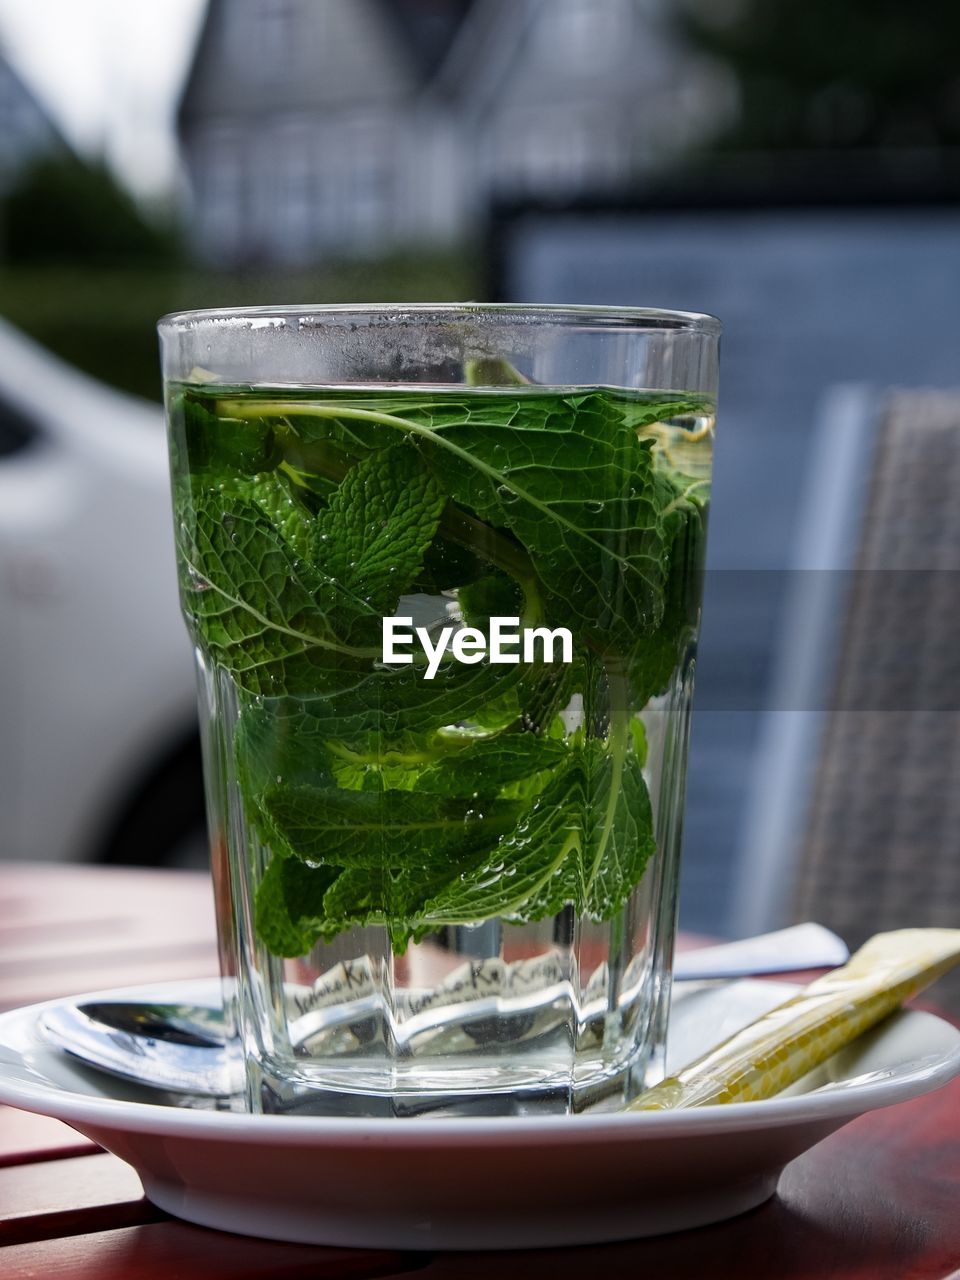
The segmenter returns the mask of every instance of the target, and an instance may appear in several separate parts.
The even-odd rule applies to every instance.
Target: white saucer
[[[657,1234],[720,1220],[754,1207],[773,1194],[784,1165],[859,1114],[933,1090],[960,1072],[960,1031],[930,1014],[904,1010],[774,1100],[676,1112],[497,1118],[391,1119],[259,1116],[157,1105],[146,1091],[77,1066],[37,1038],[37,1005],[0,1016],[0,1101],[62,1119],[137,1168],[150,1200],[173,1215],[204,1225],[262,1237],[329,1245],[415,1249],[485,1249],[593,1243]],[[671,1070],[797,990],[789,984],[744,981],[682,989],[675,997],[671,1029]],[[196,982],[127,989],[78,998],[178,1000],[217,1003],[218,983]]]

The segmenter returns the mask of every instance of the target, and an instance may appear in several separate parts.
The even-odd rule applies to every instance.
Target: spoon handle
[[[224,1046],[177,1043],[106,1025],[86,1012],[84,1007],[66,1002],[46,1008],[38,1019],[38,1030],[49,1043],[86,1063],[125,1079],[166,1091],[218,1098],[226,1097],[242,1088],[242,1081],[233,1078]]]

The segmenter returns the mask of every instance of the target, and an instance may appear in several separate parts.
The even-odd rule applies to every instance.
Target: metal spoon
[[[241,1073],[231,1070],[226,1050],[222,1008],[181,1004],[154,1004],[143,1002],[92,1002],[78,1004],[66,1002],[46,1008],[38,1018],[38,1028],[43,1037],[57,1048],[97,1069],[159,1090],[210,1097],[225,1097],[243,1089]]]
[[[227,1054],[222,1010],[218,1007],[124,1001],[111,1002],[91,1001],[78,1004],[66,1002],[46,1008],[38,1018],[38,1029],[48,1042],[88,1065],[154,1089],[206,1098],[224,1098],[243,1090],[242,1067]],[[834,967],[845,962],[849,953],[842,940],[818,924],[804,924],[757,937],[677,954],[674,967],[674,980],[713,980]],[[378,1011],[378,1003],[363,999],[312,1012],[290,1025],[291,1037],[296,1044],[320,1034],[354,1025]],[[477,1017],[489,1016],[489,1010],[476,1008]]]

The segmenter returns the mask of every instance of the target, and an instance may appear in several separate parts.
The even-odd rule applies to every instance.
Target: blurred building
[[[36,161],[53,153],[64,153],[67,144],[40,104],[0,51],[0,195],[8,191],[22,172]]]
[[[187,221],[198,257],[213,262],[302,264],[326,256],[375,254],[407,246],[453,244],[479,225],[494,198],[562,198],[587,192],[611,194],[630,188],[642,174],[721,125],[734,106],[729,81],[716,65],[683,50],[667,32],[662,14],[669,0],[230,0],[211,0],[180,106],[179,132],[191,188]]]

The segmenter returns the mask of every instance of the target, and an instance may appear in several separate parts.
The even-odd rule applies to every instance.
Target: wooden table
[[[287,1245],[230,1235],[179,1222],[146,1202],[134,1170],[59,1122],[0,1106],[0,1277],[84,1280],[190,1280],[290,1280],[302,1278],[422,1276],[427,1280],[468,1280],[495,1275],[536,1280],[629,1275],[661,1280],[745,1280],[960,1280],[960,1079],[939,1092],[856,1120],[789,1166],[774,1200],[737,1220],[676,1235],[609,1246],[492,1254],[411,1254]],[[202,975],[217,970],[209,883],[200,875],[116,869],[0,866],[0,1004],[9,1007],[100,987]]]

